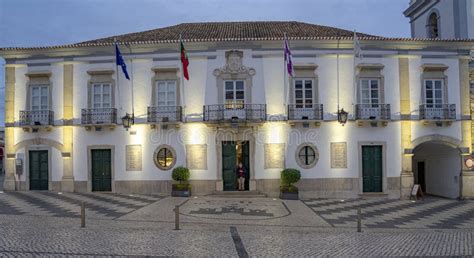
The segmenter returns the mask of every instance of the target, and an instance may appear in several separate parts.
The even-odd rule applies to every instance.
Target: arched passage
[[[425,193],[438,196],[450,198],[458,198],[460,195],[461,168],[462,161],[459,149],[450,144],[443,143],[439,141],[430,141],[419,144],[414,150],[413,162],[414,180],[415,184],[420,184]]]

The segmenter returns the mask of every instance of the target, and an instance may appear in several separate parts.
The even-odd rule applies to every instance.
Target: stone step
[[[258,191],[214,191],[211,195],[207,195],[210,197],[229,198],[264,198],[268,196]]]
[[[388,198],[388,194],[384,193],[379,193],[373,192],[375,193],[367,193],[359,194],[359,197],[362,199],[386,199]]]

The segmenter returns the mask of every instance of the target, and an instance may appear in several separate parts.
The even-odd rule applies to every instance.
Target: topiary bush
[[[281,190],[284,191],[293,192],[297,192],[298,188],[295,186],[293,186],[293,184],[298,182],[301,178],[301,174],[299,170],[295,169],[288,168],[281,171]]]
[[[190,179],[190,172],[188,168],[179,166],[173,169],[172,174],[172,176],[173,180],[178,181],[182,184]]]

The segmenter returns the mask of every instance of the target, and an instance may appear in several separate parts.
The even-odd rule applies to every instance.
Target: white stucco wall
[[[182,85],[188,121],[177,128],[170,126],[166,131],[157,126],[156,130],[145,124],[147,107],[151,105],[152,79],[155,74],[151,68],[180,68],[176,54],[152,54],[133,60],[134,104],[137,124],[131,130],[137,133],[133,136],[119,125],[112,130],[105,126],[100,132],[93,129],[89,131],[80,125],[81,109],[88,107],[87,85],[90,78],[87,70],[107,69],[115,70],[115,63],[89,63],[88,57],[74,63],[74,107],[73,152],[74,180],[87,181],[90,173],[88,165],[88,147],[114,145],[114,180],[119,181],[150,180],[171,180],[171,170],[162,171],[153,163],[153,154],[159,145],[166,144],[172,146],[176,153],[176,166],[186,166],[186,144],[207,144],[207,170],[192,170],[191,180],[215,180],[222,172],[218,171],[217,150],[222,146],[216,146],[216,129],[201,122],[191,122],[200,121],[204,105],[216,104],[219,99],[214,71],[226,65],[225,54],[228,49],[209,52],[190,52],[190,79]],[[294,52],[305,57],[294,57],[294,65],[317,65],[316,73],[318,80],[318,101],[324,105],[324,118],[319,127],[312,125],[307,130],[300,125],[292,126],[286,121],[268,122],[256,128],[257,138],[255,149],[253,173],[256,179],[279,179],[281,168],[265,169],[264,143],[282,143],[286,144],[285,159],[286,166],[300,169],[304,178],[360,178],[360,146],[362,144],[381,144],[385,145],[384,172],[385,177],[400,177],[402,150],[400,143],[400,96],[398,56],[392,56],[396,52],[378,50],[366,55],[379,55],[384,57],[366,57],[356,63],[383,64],[381,73],[384,78],[384,102],[391,105],[392,120],[385,126],[372,127],[367,124],[359,126],[353,120],[342,126],[336,121],[337,103],[337,59],[333,52],[318,50],[303,50]],[[254,104],[267,104],[267,115],[284,116],[286,111],[285,102],[285,79],[283,56],[274,51],[244,49],[243,65],[256,70],[251,90]],[[414,52],[409,55],[409,77],[412,115],[418,116],[418,106],[421,102],[421,65],[436,63],[450,66],[446,71],[448,79],[448,102],[457,105],[458,119],[460,111],[459,76],[458,58],[422,58],[434,54]],[[343,50],[339,59],[340,107],[353,114],[353,104],[357,103],[354,85],[354,61],[350,51]],[[417,121],[412,121],[412,139],[434,134],[446,135],[461,140],[460,122],[453,122],[451,126],[437,127],[424,125]],[[48,69],[52,71],[53,93],[53,107],[56,119],[62,118],[63,76],[63,63],[53,63]],[[319,162],[312,169],[301,169],[296,162],[295,153],[298,146],[307,142],[314,144],[319,152]],[[118,120],[126,112],[131,112],[131,82],[125,79],[119,69],[120,90],[115,90],[115,107],[119,109]],[[63,130],[59,125],[48,132],[42,131],[35,133],[24,132],[19,128],[15,129],[15,143],[30,139],[41,138],[63,143]],[[24,110],[27,78],[23,75],[32,67],[20,66],[16,70],[15,117],[17,121],[19,110]],[[142,171],[125,171],[125,149],[127,144],[142,144]],[[347,169],[331,169],[330,142],[347,142]],[[60,182],[63,170],[61,152],[52,148],[52,180]],[[456,53],[433,52],[435,54],[448,56]],[[127,60],[128,70],[132,73],[131,63]],[[113,60],[113,57],[101,57],[105,60]],[[18,153],[26,151],[19,148]],[[111,78],[116,79],[115,73]]]

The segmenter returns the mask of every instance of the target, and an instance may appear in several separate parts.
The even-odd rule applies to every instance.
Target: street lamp
[[[124,128],[128,131],[128,130],[134,123],[134,115],[132,112],[131,116],[129,113],[125,113],[127,114],[123,117],[122,118],[122,124]]]
[[[342,109],[338,110],[337,117],[339,123],[343,126],[344,126],[347,121],[348,117],[348,112],[344,111],[343,107]]]

